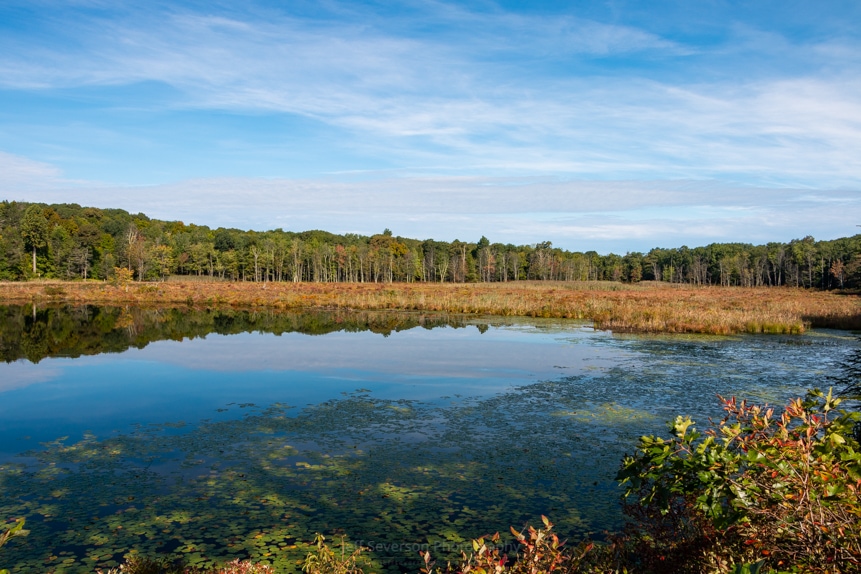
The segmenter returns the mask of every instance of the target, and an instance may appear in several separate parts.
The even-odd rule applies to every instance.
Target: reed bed
[[[558,283],[554,282],[527,282],[460,284],[392,283],[388,284],[196,282],[135,283],[117,285],[101,282],[0,282],[0,303],[53,303],[158,306],[223,307],[289,309],[326,308],[365,310],[412,310],[489,315],[583,319],[593,321],[597,328],[628,332],[729,334],[740,333],[802,333],[809,327],[861,329],[861,299],[859,295],[787,288],[693,287],[658,283],[629,285],[609,282]]]

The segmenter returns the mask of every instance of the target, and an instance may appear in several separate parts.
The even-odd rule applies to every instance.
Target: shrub
[[[636,501],[625,505],[626,513],[635,520],[629,528],[634,560],[645,570],[684,572],[727,571],[744,563],[758,563],[767,568],[796,568],[805,572],[861,572],[861,455],[851,434],[860,414],[835,411],[840,400],[813,390],[805,400],[795,398],[778,416],[773,409],[721,398],[727,416],[702,434],[696,431],[690,418],[679,417],[669,426],[673,438],[642,437],[636,455],[625,459],[617,478],[626,488],[626,497],[635,496]]]
[[[436,568],[429,551],[422,554],[424,565],[420,570],[422,574],[540,574],[552,572],[580,572],[584,564],[584,559],[593,547],[593,543],[584,543],[572,548],[566,548],[555,533],[551,532],[553,525],[546,517],[542,516],[545,529],[536,529],[530,525],[523,533],[510,528],[519,546],[517,554],[511,558],[500,543],[500,537],[498,533],[488,537],[483,537],[472,541],[473,553],[462,552],[460,563],[456,565],[449,563],[444,569]]]
[[[117,286],[126,286],[133,281],[133,273],[131,270],[121,267],[114,267],[112,271],[111,280],[112,285]]]
[[[109,570],[107,573],[97,570],[98,574],[276,574],[272,566],[257,564],[247,561],[234,560],[222,566],[204,569],[186,566],[181,563],[173,562],[166,558],[158,559],[130,555],[126,557],[126,561],[118,568]]]
[[[607,569],[605,564],[609,563],[607,552],[593,552],[594,544],[585,542],[570,548],[552,532],[553,525],[547,518],[542,516],[544,529],[536,529],[530,526],[523,532],[511,529],[518,546],[517,554],[509,555],[507,546],[502,544],[500,534],[478,538],[472,541],[472,552],[462,552],[458,563],[447,563],[445,567],[437,567],[429,550],[420,554],[424,565],[419,569],[421,574],[541,574],[553,572],[561,574],[580,572],[622,572],[615,569]],[[323,536],[318,535],[315,541],[317,550],[308,554],[304,562],[303,571],[309,574],[362,574],[363,570],[360,565],[371,566],[362,548],[357,548],[349,552],[342,538],[339,550],[334,550],[327,545]]]
[[[339,551],[332,550],[325,542],[325,537],[318,533],[315,539],[316,550],[306,556],[302,569],[306,574],[364,574],[360,564],[365,562],[362,547],[356,548],[348,553],[345,538],[341,538]]]

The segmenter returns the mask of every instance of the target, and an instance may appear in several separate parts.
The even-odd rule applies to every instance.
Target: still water
[[[416,549],[429,548],[444,560],[472,537],[538,522],[547,514],[565,538],[600,537],[622,525],[618,488],[613,479],[622,455],[631,452],[639,435],[665,432],[665,422],[682,413],[701,421],[721,415],[716,395],[734,395],[777,404],[812,387],[824,387],[860,346],[853,334],[819,330],[800,336],[620,336],[571,321],[383,313],[272,314],[229,311],[5,307],[0,312],[0,408],[0,521],[25,516],[31,535],[0,549],[0,566],[19,571],[87,572],[117,563],[131,548],[148,555],[177,555],[194,565],[247,557],[295,571],[315,533],[344,534],[351,541],[373,547],[381,567],[415,571]]]

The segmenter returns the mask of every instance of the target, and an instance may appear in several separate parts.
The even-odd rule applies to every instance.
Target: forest
[[[695,285],[746,286],[789,286],[820,289],[856,288],[861,286],[861,235],[820,242],[811,237],[758,245],[739,243],[717,243],[696,247],[653,248],[647,253],[634,252],[602,255],[594,251],[574,252],[554,247],[550,241],[529,245],[493,243],[483,236],[476,241],[441,241],[394,236],[388,229],[371,236],[352,234],[339,235],[323,231],[245,231],[153,219],[142,213],[132,214],[120,209],[102,209],[71,204],[50,204],[0,201],[0,280],[15,281],[39,278],[72,279],[111,279],[118,269],[125,269],[138,281],[163,280],[171,276],[199,276],[234,281],[267,282],[500,282],[524,280],[577,281],[609,280],[626,282],[657,281]]]

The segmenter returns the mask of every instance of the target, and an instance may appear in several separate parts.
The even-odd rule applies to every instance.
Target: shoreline
[[[264,283],[191,280],[115,284],[99,281],[50,281],[0,282],[0,304],[134,305],[138,306],[290,310],[313,309],[426,311],[466,314],[589,320],[598,328],[617,332],[731,334],[752,333],[799,334],[810,328],[861,329],[861,299],[859,295],[784,287],[745,288],[654,283],[627,284],[611,282],[550,282],[524,281],[501,283]]]

